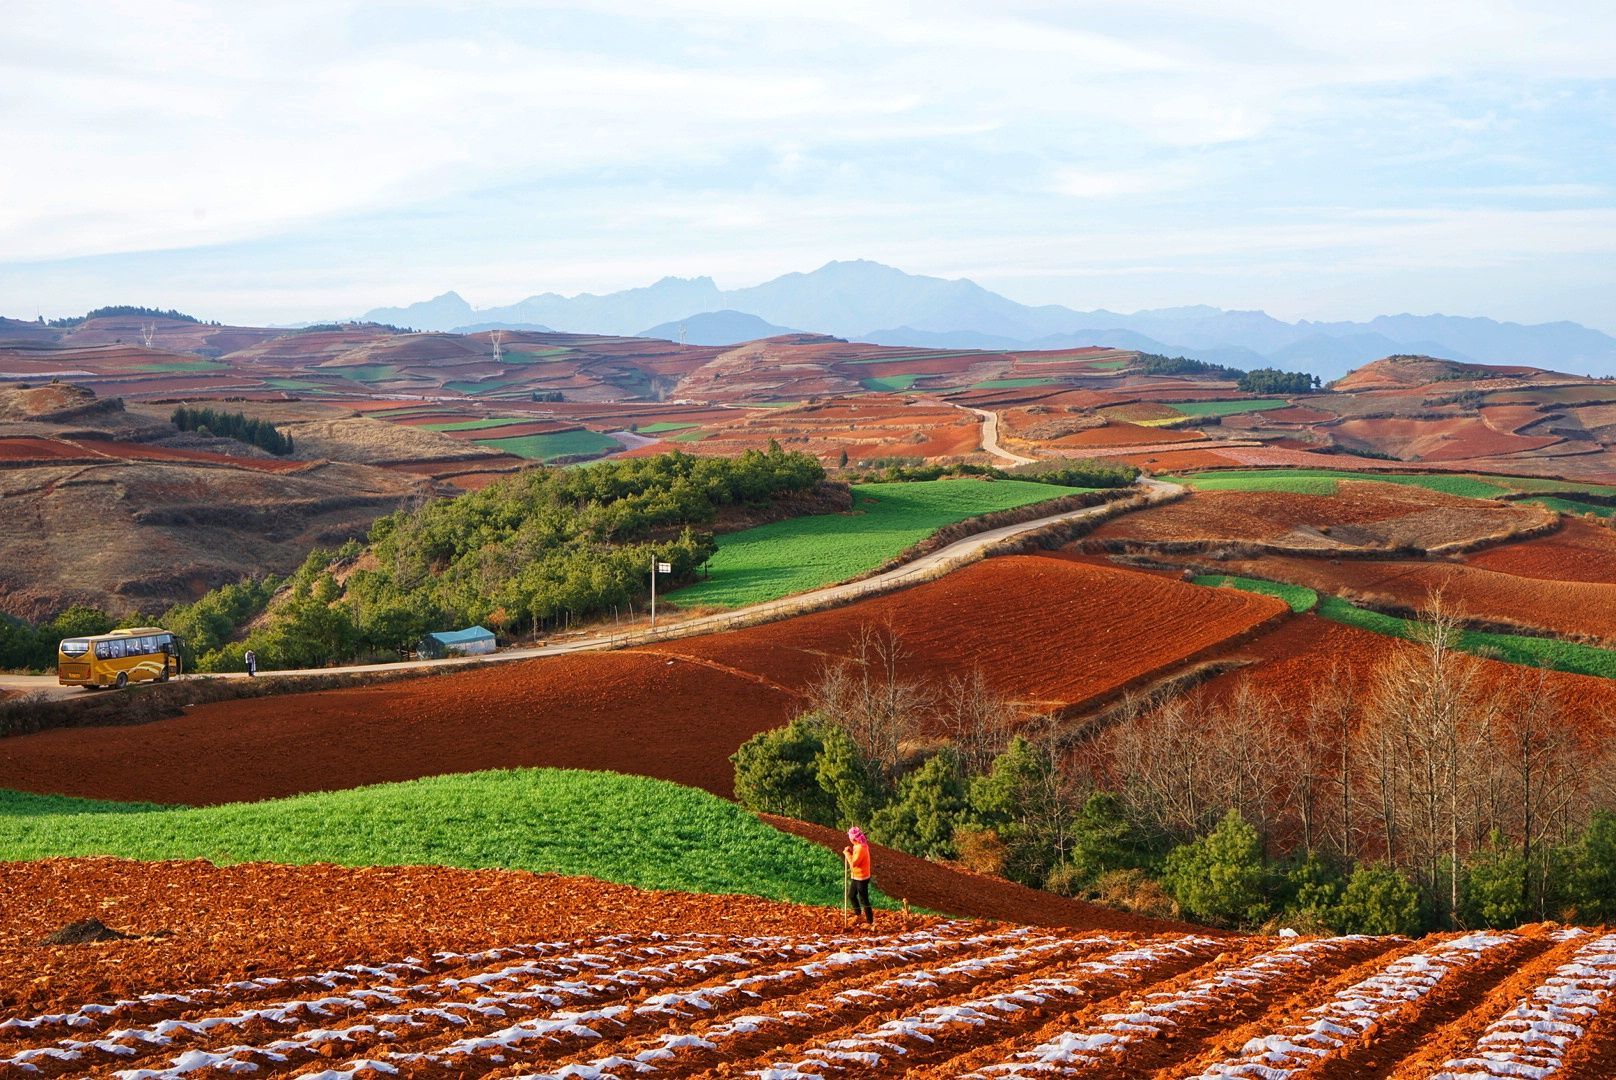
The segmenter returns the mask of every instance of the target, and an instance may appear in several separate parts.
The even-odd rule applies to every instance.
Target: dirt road
[[[696,635],[781,619],[926,581],[982,558],[988,550],[1008,539],[1060,523],[1077,521],[1107,513],[1107,504],[1042,517],[974,534],[922,557],[866,579],[828,586],[804,593],[718,613],[665,622],[657,628],[587,635],[563,642],[507,650],[481,656],[260,673],[259,678],[269,679],[295,675],[397,671],[403,668],[439,669],[617,648]],[[5,676],[4,687],[19,692],[44,691],[48,696],[88,693],[77,689],[59,687],[54,676]],[[1138,485],[1152,504],[1174,497],[1184,490],[1178,485],[1143,478]],[[205,677],[245,678],[242,672]]]
[[[1027,465],[1036,463],[1034,459],[1015,454],[1002,448],[998,441],[998,415],[989,410],[959,406],[981,418],[982,424],[981,446],[984,451],[1013,465]]]

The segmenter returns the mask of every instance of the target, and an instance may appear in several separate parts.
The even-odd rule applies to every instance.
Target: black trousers
[[[847,888],[847,900],[855,916],[862,915],[866,922],[872,923],[874,914],[869,895],[870,879],[849,879]]]

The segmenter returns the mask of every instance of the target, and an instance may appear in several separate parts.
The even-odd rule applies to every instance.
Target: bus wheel
[[[116,677],[115,684],[115,688],[121,690],[125,689],[128,683],[128,676],[126,672],[119,672]]]
[[[169,681],[170,675],[166,665],[161,673],[157,677],[157,681],[161,683],[165,683]]]

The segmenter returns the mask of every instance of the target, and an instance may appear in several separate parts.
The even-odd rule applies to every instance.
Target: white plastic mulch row
[[[268,976],[176,991],[154,992],[112,1002],[85,1004],[71,1011],[0,1021],[0,1032],[62,1028],[82,1030],[114,1023],[118,1014],[142,1007],[195,1007],[212,1003],[240,1001],[243,996],[272,991],[284,994],[314,988],[334,989],[340,985],[359,983],[367,977],[388,983],[428,974],[454,964],[493,962],[500,959],[548,955],[578,947],[603,948],[633,940],[625,935],[609,935],[589,943],[557,941],[502,947],[471,954],[441,952],[426,961],[412,957],[377,965],[353,964],[317,973],[282,977]]]
[[[885,943],[839,950],[823,958],[771,972],[746,974],[719,984],[651,995],[635,1006],[614,1006],[586,1013],[559,1012],[527,1020],[483,1036],[465,1038],[429,1052],[387,1055],[387,1060],[451,1064],[470,1055],[502,1052],[539,1039],[548,1039],[558,1032],[589,1040],[602,1036],[586,1024],[606,1020],[625,1024],[635,1016],[685,1017],[720,1008],[735,1001],[759,997],[758,988],[801,980],[810,981],[898,961],[923,959],[966,947],[964,939],[918,934],[885,939]]]
[[[1451,975],[1476,963],[1489,954],[1520,939],[1513,933],[1475,933],[1437,944],[1425,950],[1398,958],[1374,975],[1340,991],[1325,1002],[1309,1010],[1297,1022],[1247,1042],[1238,1056],[1207,1068],[1195,1080],[1225,1080],[1231,1078],[1258,1080],[1286,1080],[1317,1064],[1319,1059],[1363,1038],[1370,1028],[1408,1003],[1421,1000]]]
[[[1163,1037],[1187,1019],[1220,1009],[1228,1000],[1259,991],[1367,938],[1353,936],[1299,942],[1260,955],[1239,966],[1221,969],[1178,990],[1153,993],[1130,1002],[1123,1012],[1102,1014],[1099,1026],[1079,1031],[1068,1031],[1032,1049],[1016,1054],[1017,1060],[984,1067],[975,1075],[999,1080],[1069,1074],[1111,1064],[1140,1042]]]
[[[999,952],[902,974],[870,987],[843,991],[833,996],[831,1006],[812,1001],[801,1009],[783,1009],[770,1013],[751,1013],[715,1022],[682,1034],[656,1036],[656,1044],[631,1055],[615,1054],[584,1063],[569,1064],[549,1072],[524,1075],[520,1080],[599,1080],[649,1071],[677,1058],[681,1052],[721,1051],[726,1043],[742,1038],[764,1028],[788,1028],[792,1023],[829,1012],[833,1007],[859,1001],[879,1007],[920,990],[933,990],[954,981],[982,981],[1056,951],[1099,948],[1116,942],[1103,938],[1072,939],[1048,937],[1023,928],[1012,931],[969,938],[959,943],[961,949],[1002,948]],[[635,1012],[666,1011],[665,995],[658,996],[664,1000],[654,1005],[649,1001]],[[703,992],[701,1000],[710,1006],[713,997]],[[817,974],[830,973],[827,967]]]
[[[956,1004],[935,1006],[810,1050],[797,1062],[775,1064],[749,1074],[765,1080],[817,1080],[827,1074],[851,1068],[877,1069],[888,1055],[904,1055],[907,1051],[905,1044],[931,1044],[936,1034],[959,1024],[985,1028],[1004,1022],[1029,1006],[1038,1007],[1055,998],[1081,999],[1094,993],[1097,985],[1114,985],[1117,979],[1147,978],[1152,970],[1188,957],[1205,956],[1224,944],[1213,939],[1188,936],[1132,947],[1074,966],[1068,974],[1030,979],[1007,991]]]
[[[1588,1024],[1597,1017],[1616,989],[1616,934],[1603,935],[1583,946],[1525,999],[1491,1024],[1467,1054],[1447,1061],[1432,1080],[1541,1080],[1560,1071],[1566,1054],[1585,1034]]]
[[[704,934],[676,940],[657,934],[637,944],[624,944],[632,939],[616,935],[604,940],[611,948],[529,960],[481,973],[407,985],[395,982],[314,997],[293,998],[194,1019],[173,1019],[105,1032],[99,1039],[65,1039],[52,1046],[22,1051],[0,1061],[28,1073],[38,1071],[33,1063],[44,1060],[89,1064],[98,1059],[134,1058],[143,1050],[171,1047],[178,1039],[205,1036],[254,1023],[288,1025],[340,1011],[347,1015],[420,1000],[441,1003],[469,991],[479,996],[472,1002],[450,1002],[377,1018],[377,1022],[424,1022],[428,1016],[463,1025],[471,1014],[503,1016],[502,1005],[526,1007],[530,998],[546,1004],[561,1004],[560,992],[546,994],[542,987],[488,993],[489,984],[528,979],[554,979],[606,970],[626,960],[663,959],[652,971],[670,967],[668,959],[713,948],[714,944],[743,945],[754,955],[794,955],[814,948],[781,938],[741,939]],[[285,1062],[287,1049],[301,1049],[336,1037],[334,1032],[316,1030],[269,1048],[233,1046],[224,1051],[189,1050],[161,1070],[128,1070],[130,1078],[181,1076],[204,1067],[231,1070],[238,1056],[260,1050],[268,1062]],[[484,963],[514,956],[559,952],[566,943],[495,949],[467,955],[444,953],[434,957],[437,967],[457,962]],[[385,975],[397,974],[398,965],[368,970]],[[702,957],[671,964],[703,965]],[[190,1000],[200,995],[172,995],[177,1000]],[[378,1033],[376,1026],[360,1025],[367,1033]],[[332,985],[317,975],[315,985]]]

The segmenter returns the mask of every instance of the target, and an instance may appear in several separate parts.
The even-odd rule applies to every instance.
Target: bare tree
[[[865,756],[891,776],[898,771],[903,743],[922,732],[935,700],[925,685],[902,676],[900,667],[909,654],[892,626],[862,625],[848,657],[826,667],[818,680],[806,689],[811,706],[848,732]]]
[[[981,775],[989,770],[995,757],[1002,753],[1014,732],[1025,718],[1020,710],[997,694],[988,684],[980,667],[974,666],[966,673],[950,677],[944,687],[936,712],[939,729],[953,743],[962,769],[968,775]]]
[[[1309,853],[1326,834],[1340,857],[1347,861],[1356,858],[1354,790],[1356,785],[1355,730],[1361,705],[1358,681],[1338,657],[1321,680],[1313,686],[1305,713],[1302,717],[1295,761],[1298,772],[1295,794],[1303,830],[1304,847]]]
[[[1367,714],[1375,734],[1369,748],[1379,780],[1390,845],[1393,822],[1408,865],[1432,899],[1445,899],[1450,920],[1458,920],[1461,838],[1472,835],[1477,765],[1483,761],[1492,718],[1490,696],[1483,692],[1478,660],[1455,652],[1458,624],[1456,613],[1436,593],[1427,608],[1419,648],[1400,650],[1377,671],[1376,688]]]

